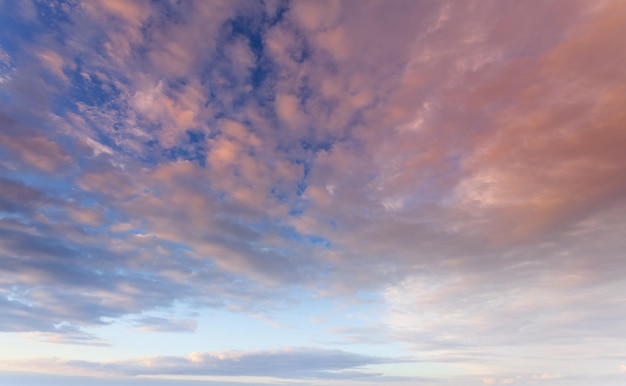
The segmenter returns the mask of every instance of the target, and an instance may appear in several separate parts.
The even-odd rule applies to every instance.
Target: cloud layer
[[[373,302],[367,326],[351,325],[340,317],[330,318],[325,336],[314,340],[401,348],[422,363],[456,363],[445,371],[489,384],[535,384],[543,374],[560,374],[573,382],[571,364],[590,369],[580,377],[621,377],[624,311],[626,215],[625,151],[626,51],[621,47],[626,24],[626,6],[620,1],[553,3],[362,1],[162,2],[101,0],[92,2],[0,3],[0,84],[0,331],[43,342],[101,347],[111,344],[93,330],[130,323],[135,333],[197,332],[203,311],[216,310],[267,318],[305,304]],[[288,367],[266,366],[253,350],[231,361],[198,354],[197,360],[157,353],[152,361],[177,374],[247,375],[297,378],[328,377],[336,371],[389,363],[377,357],[322,348],[258,353]],[[154,375],[141,360],[100,363],[51,359],[41,362],[75,371],[98,368],[99,374]],[[357,370],[344,378],[360,379],[364,374]],[[439,370],[425,370],[445,380]],[[178,312],[183,306],[198,313]]]
[[[363,366],[373,364],[400,362],[404,359],[388,359],[372,357],[335,350],[290,348],[266,352],[242,352],[192,353],[185,357],[155,357],[110,361],[106,362],[72,361],[57,359],[42,359],[26,361],[15,361],[10,368],[25,370],[33,368],[38,372],[71,373],[89,376],[134,376],[157,375],[216,376],[252,376],[303,379],[333,379],[373,377],[374,382],[381,374],[358,372],[360,371],[342,372],[351,369],[358,369]]]

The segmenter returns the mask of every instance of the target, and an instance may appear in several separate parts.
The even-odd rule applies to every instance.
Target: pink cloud
[[[55,52],[51,50],[47,50],[38,53],[37,56],[42,62],[43,66],[62,80],[68,83],[69,79],[63,72],[63,68],[66,64],[62,56]]]
[[[64,148],[52,141],[41,136],[20,136],[0,135],[3,146],[13,153],[23,162],[43,171],[48,172],[59,170],[60,168],[69,166],[72,160]]]

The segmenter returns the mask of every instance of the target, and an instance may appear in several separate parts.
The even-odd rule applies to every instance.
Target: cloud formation
[[[287,348],[266,352],[238,352],[192,353],[185,357],[153,357],[103,362],[75,361],[62,360],[57,358],[17,361],[6,367],[23,371],[35,367],[38,372],[67,373],[76,373],[84,375],[127,376],[155,375],[226,376],[255,376],[302,379],[340,379],[348,377],[365,378],[375,381],[380,374],[357,371],[364,366],[374,364],[401,362],[406,359],[389,359],[360,355],[337,350],[324,350],[305,348]],[[354,368],[358,370],[346,373],[342,371]]]
[[[130,324],[134,333],[149,336],[173,332],[202,333],[205,312],[225,312],[268,319],[290,312],[287,322],[272,325],[305,329],[295,309],[310,306],[311,316],[329,328],[292,346],[309,346],[311,341],[385,348],[446,369],[419,368],[427,374],[461,374],[475,384],[527,384],[595,379],[621,379],[624,308],[624,242],[626,230],[625,137],[626,54],[621,41],[626,26],[626,6],[618,1],[551,3],[380,1],[212,1],[166,2],[100,0],[98,1],[0,3],[0,112],[0,331],[37,341],[93,347],[111,344],[97,332]],[[209,354],[186,358],[159,352],[150,359],[171,373],[239,375],[361,379],[360,366],[388,365],[386,375],[407,374],[375,356],[333,351],[332,347],[281,352],[267,347],[222,360]],[[104,362],[55,359],[47,365],[68,366],[68,372],[88,369],[125,375],[156,375],[140,360]],[[567,369],[568,362],[590,369],[582,376]],[[329,301],[346,308],[342,316],[327,310]]]

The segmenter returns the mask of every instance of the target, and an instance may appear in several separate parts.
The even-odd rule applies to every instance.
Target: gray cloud
[[[361,355],[338,350],[329,350],[309,348],[287,348],[278,350],[249,352],[234,351],[211,353],[193,353],[186,357],[155,357],[107,362],[98,362],[52,359],[40,359],[36,361],[15,361],[11,364],[27,371],[33,366],[38,366],[40,371],[54,367],[62,368],[80,373],[100,375],[137,376],[144,375],[175,375],[179,374],[217,376],[256,376],[307,379],[335,379],[368,377],[374,382],[381,374],[360,370],[368,365],[405,362],[409,360],[401,358],[386,358]],[[350,369],[358,370],[347,373],[342,372]]]

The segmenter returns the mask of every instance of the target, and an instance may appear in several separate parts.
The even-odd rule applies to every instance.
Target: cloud
[[[332,298],[341,303],[363,294],[377,301],[370,325],[354,327],[328,318],[330,341],[359,345],[397,343],[429,362],[458,364],[474,370],[473,383],[524,384],[506,372],[513,351],[523,353],[520,374],[560,374],[565,360],[596,360],[625,337],[620,322],[623,318],[625,210],[624,91],[626,61],[621,44],[626,8],[619,2],[557,4],[384,2],[364,1],[356,7],[347,2],[195,2],[191,3],[101,1],[78,3],[38,3],[16,15],[0,40],[0,190],[0,288],[0,330],[54,343],[103,344],[84,329],[132,320],[138,329],[151,332],[196,331],[198,320],[175,314],[174,304],[268,315],[309,301]],[[359,368],[387,361],[343,352],[295,349],[252,353],[200,354],[191,358],[157,356],[149,360],[175,372],[235,374],[313,378],[366,377]],[[139,359],[110,363],[50,361],[51,365],[134,375],[156,374]],[[147,316],[160,309],[167,317]]]
[[[146,9],[145,2],[138,2],[130,4],[117,0],[104,0],[86,4],[88,12],[95,13],[101,12],[109,15],[115,17],[122,19],[129,24],[133,26],[138,26],[142,24],[146,18]]]
[[[55,326],[54,330],[49,332],[30,332],[21,334],[22,337],[29,340],[39,341],[49,343],[77,345],[102,346],[108,346],[108,343],[93,335],[85,332],[75,326],[66,323]]]
[[[355,369],[356,373],[349,373],[350,376],[370,377],[374,382],[380,374],[360,371],[365,366],[374,364],[404,362],[404,359],[372,357],[336,350],[327,350],[308,348],[286,348],[270,351],[240,352],[236,351],[201,353],[192,353],[185,357],[152,357],[102,362],[75,361],[52,358],[6,362],[3,367],[15,370],[58,374],[64,372],[86,375],[110,375],[132,377],[150,375],[171,375],[178,374],[214,376],[253,376],[308,379],[344,379],[343,371]]]
[[[17,372],[15,373],[4,373],[0,374],[0,379],[7,384],[15,384],[31,386],[37,386],[43,383],[51,385],[70,385],[74,386],[81,385],[88,383],[95,386],[110,386],[119,384],[119,378],[97,378],[86,376],[59,376],[47,374],[30,374]],[[147,379],[135,378],[133,379],[124,379],[124,385],[141,386],[150,386],[157,385],[168,386],[181,385],[190,386],[198,384],[198,380],[168,379],[155,379],[151,378]],[[267,382],[254,382],[245,381],[241,382],[228,382],[227,384],[231,386],[260,386],[267,385]],[[226,384],[223,380],[212,381],[204,380],[201,382],[206,385],[218,386]]]
[[[564,375],[554,374],[542,374],[540,375],[537,374],[533,375],[534,380],[535,379],[544,380],[548,380],[562,378],[563,376]]]
[[[2,148],[14,157],[14,159],[18,159],[24,164],[35,168],[45,172],[53,172],[70,165],[71,158],[65,149],[49,139],[42,133],[20,124],[8,114],[0,111],[0,121],[3,126],[3,131],[0,135],[2,142]]]
[[[38,57],[42,62],[45,68],[54,74],[61,79],[66,82],[69,80],[62,70],[65,65],[63,58],[57,53],[50,50],[41,52],[37,54]]]
[[[27,211],[35,208],[39,206],[54,204],[54,200],[42,191],[24,184],[15,180],[4,178],[0,178],[0,186],[2,190],[2,199],[0,199],[0,208],[6,212],[14,212]]]
[[[195,321],[188,319],[169,319],[157,317],[145,317],[136,321],[137,327],[140,331],[153,332],[194,332],[198,326]]]

